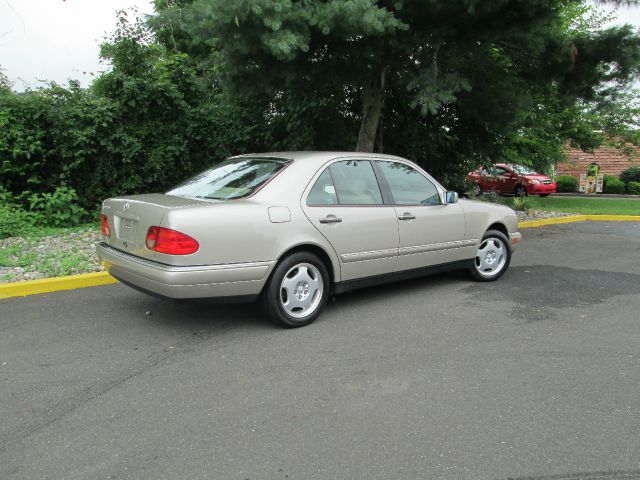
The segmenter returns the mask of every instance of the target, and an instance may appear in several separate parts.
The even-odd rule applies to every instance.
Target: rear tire
[[[515,190],[514,193],[516,196],[520,196],[524,197],[528,195],[528,193],[526,187],[523,185],[518,185]]]
[[[308,325],[319,316],[327,302],[330,288],[330,277],[326,267],[320,258],[309,252],[297,252],[286,257],[276,266],[267,283],[263,295],[263,306],[271,318],[280,325],[289,328],[294,328]]]
[[[504,274],[510,264],[511,256],[510,244],[507,238],[502,232],[495,230],[488,230],[481,241],[473,261],[473,266],[468,270],[474,280],[483,282],[494,281]]]

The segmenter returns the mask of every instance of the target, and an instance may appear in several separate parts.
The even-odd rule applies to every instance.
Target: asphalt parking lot
[[[524,240],[504,277],[496,283],[477,284],[457,272],[370,289],[339,297],[315,324],[287,331],[271,325],[255,306],[172,305],[117,284],[0,301],[0,479],[9,479],[409,479],[640,479],[640,223],[587,222],[523,230]]]

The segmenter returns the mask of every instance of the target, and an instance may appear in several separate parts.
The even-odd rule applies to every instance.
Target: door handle
[[[414,220],[416,217],[409,212],[405,212],[405,213],[399,216],[398,219],[401,220]]]
[[[327,215],[327,217],[321,219],[318,221],[322,224],[341,223],[342,219],[337,217],[334,215]]]

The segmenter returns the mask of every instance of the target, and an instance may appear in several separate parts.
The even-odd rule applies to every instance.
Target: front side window
[[[382,205],[383,201],[381,192],[370,161],[359,160],[337,161],[329,167],[337,193],[339,202],[344,205]]]
[[[385,161],[380,161],[378,164],[390,188],[395,204],[400,205],[436,205],[441,203],[440,197],[436,186],[427,178],[419,172],[410,166],[402,163]]]
[[[220,200],[241,198],[250,195],[254,192],[288,164],[289,160],[250,157],[252,158],[240,158],[227,160],[201,173],[166,193],[170,195]]]

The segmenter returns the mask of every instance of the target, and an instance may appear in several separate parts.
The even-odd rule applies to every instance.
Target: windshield
[[[511,168],[517,173],[521,175],[537,175],[538,173],[528,168],[521,165],[510,165]]]
[[[172,195],[220,200],[241,198],[251,194],[289,163],[289,160],[250,157],[252,158],[238,158],[225,161],[201,173],[166,193]]]

